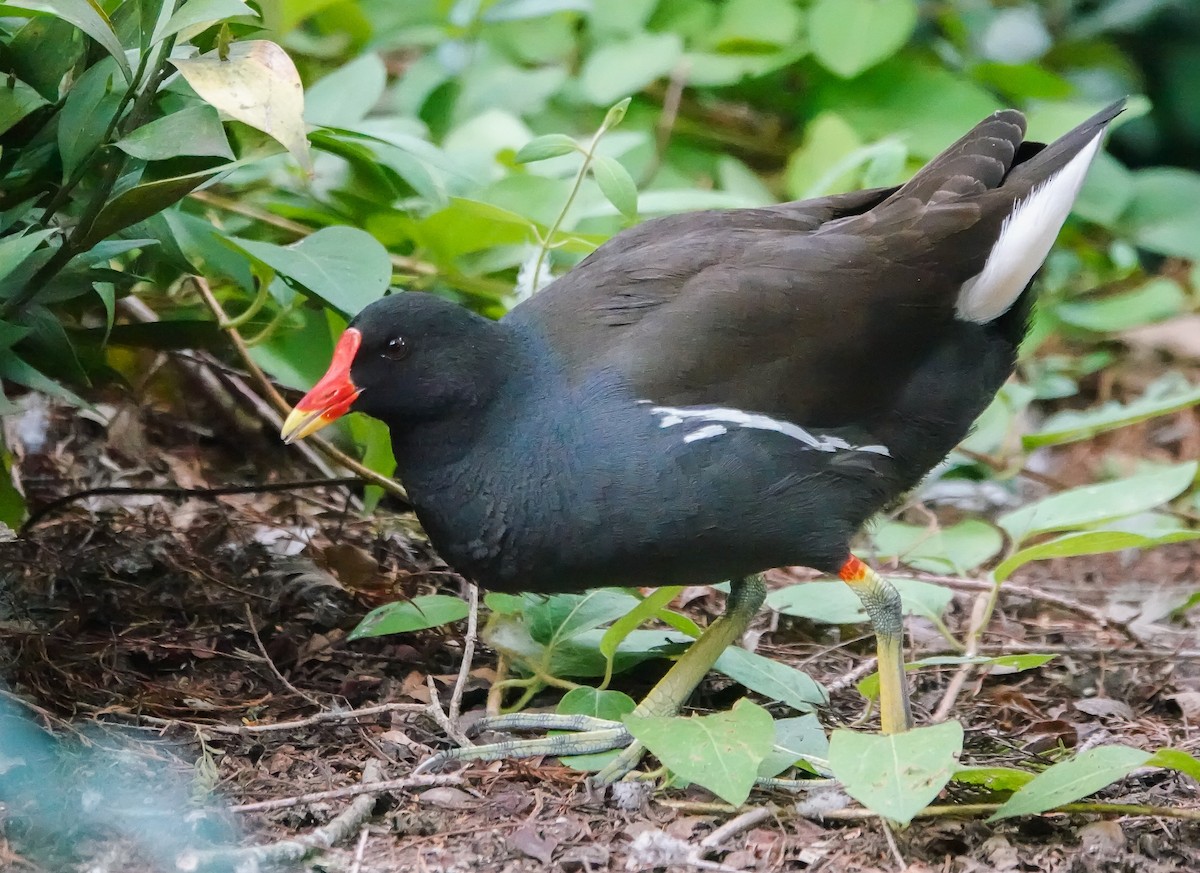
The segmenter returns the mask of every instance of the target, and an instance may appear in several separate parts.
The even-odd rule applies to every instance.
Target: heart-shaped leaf
[[[809,34],[814,55],[825,68],[844,78],[852,78],[894,54],[909,39],[917,20],[917,6],[915,0],[818,0],[809,15]]]
[[[905,825],[936,797],[958,769],[957,758],[962,749],[963,731],[959,723],[951,721],[894,734],[866,734],[843,730],[834,731],[830,742],[829,763],[834,775],[842,784],[846,792],[874,812]]]
[[[704,716],[683,717],[654,717],[626,716],[625,723],[630,732],[671,771],[686,780],[703,786],[731,805],[739,805],[745,802],[754,784],[759,766],[773,748],[775,737],[775,724],[767,710],[743,698],[728,712]]]

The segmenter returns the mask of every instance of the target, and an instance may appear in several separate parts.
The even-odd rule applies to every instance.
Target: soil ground
[[[344,487],[199,498],[133,494],[80,499],[44,517],[0,553],[0,784],[0,868],[25,871],[173,871],[187,847],[255,846],[314,836],[356,801],[334,797],[287,805],[287,799],[359,784],[370,761],[383,779],[400,779],[449,740],[427,711],[430,675],[440,699],[448,699],[463,652],[464,625],[348,644],[346,634],[373,606],[424,592],[462,592],[464,583],[436,558],[407,515],[384,508],[367,518],[349,509]],[[551,760],[472,765],[429,785],[374,794],[344,840],[304,861],[310,869],[368,871],[584,871],[664,869],[851,871],[1200,871],[1200,821],[1148,816],[1050,815],[992,824],[972,815],[920,819],[894,834],[836,792],[813,798],[755,791],[748,805],[763,817],[702,852],[702,839],[736,816],[700,788],[631,794],[589,790],[582,775]],[[1029,767],[1054,749],[1112,743],[1200,750],[1200,655],[1193,612],[1172,613],[1199,589],[1197,547],[1182,546],[1035,565],[1007,593],[983,641],[985,653],[1045,651],[1059,656],[1037,671],[969,679],[953,707],[967,731],[965,763]],[[220,422],[201,400],[165,402],[144,396],[139,404],[117,401],[84,414],[25,398],[25,410],[4,422],[19,480],[33,508],[82,489],[106,485],[191,488],[304,479],[313,473],[255,424]],[[763,614],[750,637],[760,652],[801,667],[835,691],[822,719],[829,728],[860,718],[863,702],[848,679],[871,655],[860,629],[830,628]],[[1113,454],[1195,457],[1200,433],[1195,417],[1183,416],[1054,455],[1053,472],[1070,483],[1084,482]],[[1200,812],[1197,783],[1172,771],[1146,769],[1103,791],[1099,799]],[[463,703],[467,719],[482,713],[495,660],[486,647],[477,653]],[[918,717],[927,717],[942,701],[952,671],[923,670],[914,689]],[[692,700],[697,711],[728,707],[743,691],[712,675]],[[978,593],[962,585],[948,615],[948,627],[961,637]],[[914,654],[945,652],[945,641],[926,622],[910,623]],[[698,589],[683,607],[701,623],[720,613],[720,596]],[[651,665],[617,685],[634,696],[652,682],[662,665]],[[387,711],[347,717],[346,710],[383,705]],[[955,788],[945,803],[979,800]],[[235,869],[257,869],[252,856],[242,855]],[[1165,426],[1178,432],[1164,449]],[[245,808],[267,800],[283,808]],[[533,705],[553,706],[550,693]]]

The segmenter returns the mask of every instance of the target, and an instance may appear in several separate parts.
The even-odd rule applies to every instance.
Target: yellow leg
[[[897,733],[909,730],[913,725],[904,661],[903,642],[903,615],[900,594],[893,586],[857,557],[851,555],[840,569],[840,577],[857,595],[865,607],[877,636],[877,653],[880,693],[881,728],[883,733]]]

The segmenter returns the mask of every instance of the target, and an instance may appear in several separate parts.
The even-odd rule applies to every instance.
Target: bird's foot
[[[644,754],[644,748],[640,742],[634,740],[622,723],[590,716],[525,713],[483,719],[475,726],[473,731],[553,730],[565,733],[525,740],[508,740],[480,746],[468,746],[440,752],[421,764],[414,774],[431,772],[453,761],[490,761],[548,756],[553,757],[567,757],[602,753],[620,749],[617,757],[590,778],[594,785],[603,786],[620,780],[637,766]]]

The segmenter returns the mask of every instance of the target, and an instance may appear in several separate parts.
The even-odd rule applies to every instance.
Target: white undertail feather
[[[1011,307],[1046,258],[1079,192],[1102,138],[1101,131],[1056,174],[1038,186],[1025,198],[1017,203],[1002,225],[1000,234],[981,272],[963,284],[958,296],[956,312],[959,319],[983,324],[999,317]]]

